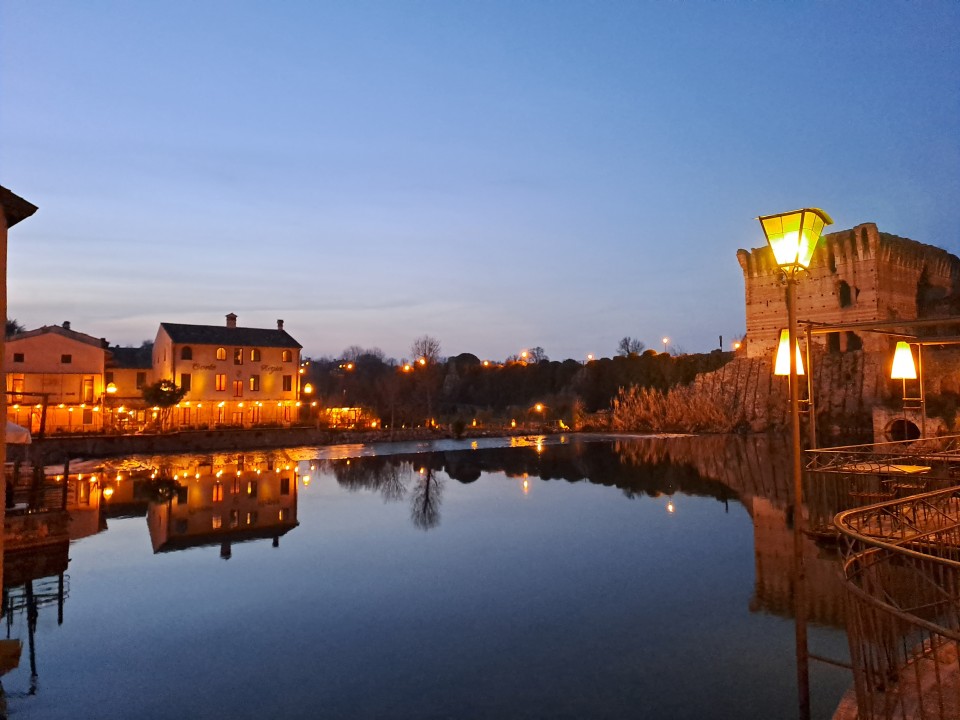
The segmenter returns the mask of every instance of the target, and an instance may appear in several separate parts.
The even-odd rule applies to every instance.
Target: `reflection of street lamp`
[[[823,228],[833,221],[824,211],[814,208],[804,208],[797,211],[758,217],[776,262],[786,279],[788,320],[787,347],[797,346],[796,284],[798,274],[808,269]],[[802,550],[802,477],[799,410],[798,363],[799,353],[788,352],[789,362],[789,385],[793,459],[793,485],[794,563],[796,575],[795,601],[799,713],[802,720],[810,717],[809,698],[809,680],[803,557]],[[810,422],[816,422],[811,415]]]

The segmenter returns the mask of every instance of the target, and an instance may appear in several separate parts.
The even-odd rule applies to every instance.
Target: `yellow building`
[[[141,430],[152,421],[152,409],[146,406],[143,396],[143,388],[155,381],[152,365],[152,347],[148,344],[142,347],[110,347],[107,355],[104,382],[106,394],[103,410],[104,414],[103,423],[106,431],[123,434]]]
[[[105,389],[104,372],[107,355],[106,341],[72,330],[68,321],[61,326],[47,326],[14,335],[7,339],[4,352],[8,404],[7,409],[8,419],[39,434],[42,426],[45,432],[99,432],[102,428],[102,413]]]
[[[283,329],[283,320],[278,320],[276,329],[237,327],[237,315],[231,313],[226,316],[226,326],[161,323],[154,345],[152,366],[155,380],[170,379],[187,393],[170,418],[174,427],[251,426],[265,424],[287,425],[297,420],[299,413],[299,374],[301,345]]]

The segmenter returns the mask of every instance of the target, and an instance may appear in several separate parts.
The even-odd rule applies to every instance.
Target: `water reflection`
[[[320,461],[318,449],[304,448],[282,451],[125,458],[103,463],[92,483],[90,473],[81,480],[71,472],[69,517],[54,560],[37,555],[24,560],[29,572],[17,572],[13,554],[6,553],[8,587],[18,587],[16,598],[26,599],[25,577],[59,579],[67,566],[67,541],[108,531],[112,520],[143,516],[154,554],[200,548],[221,570],[221,577],[236,576],[251,559],[238,550],[237,544],[257,541],[280,546],[281,538],[298,526],[299,493],[306,493],[315,508],[329,501],[331,487],[376,495],[384,501],[383,512],[399,514],[399,521],[439,539],[461,516],[455,511],[473,494],[479,498],[489,485],[508,479],[506,498],[518,508],[535,508],[556,492],[564,483],[584,483],[611,488],[603,497],[635,501],[638,511],[644,498],[658,498],[657,514],[681,533],[694,534],[691,496],[715,500],[698,505],[709,512],[737,514],[741,506],[750,517],[753,533],[753,590],[736,599],[737,606],[755,614],[791,618],[794,613],[793,543],[789,451],[773,437],[707,437],[601,441],[579,440],[554,444],[533,439],[508,448],[469,448],[368,457],[346,457],[341,452]],[[841,628],[844,623],[843,591],[832,551],[807,537],[804,541],[811,622]],[[832,480],[809,479],[805,512],[809,519],[830,517],[850,496]],[[301,529],[275,558],[289,562],[304,551],[303,535],[313,536]],[[26,623],[25,639],[32,636],[28,604],[18,601],[5,612],[8,619],[20,612]],[[361,544],[379,531],[364,527],[356,533]],[[217,564],[215,552],[228,560],[236,550],[238,558],[228,565]],[[304,525],[310,523],[309,504],[304,499]],[[339,565],[328,558],[324,573]],[[442,524],[446,496],[448,523]],[[341,564],[357,563],[356,555]],[[47,580],[42,595],[53,586]],[[483,476],[483,483],[467,488]]]

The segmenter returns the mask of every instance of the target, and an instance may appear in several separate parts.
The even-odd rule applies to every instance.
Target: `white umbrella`
[[[12,422],[7,421],[6,428],[6,442],[9,444],[31,444],[31,435],[29,430]]]

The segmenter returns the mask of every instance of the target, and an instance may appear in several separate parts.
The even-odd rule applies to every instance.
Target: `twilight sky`
[[[686,352],[707,351],[744,332],[743,281],[735,252],[765,243],[756,215],[816,205],[833,215],[834,231],[873,221],[883,230],[960,252],[960,4],[954,2],[780,3],[488,1],[278,2],[0,2],[0,183],[39,206],[37,214],[10,232],[9,313],[29,328],[71,320],[73,328],[123,345],[153,338],[160,321],[219,324],[234,311],[240,325],[270,327],[281,317],[309,356],[336,355],[348,345],[379,346],[390,356],[407,357],[412,338],[429,332],[449,355],[467,351],[495,360],[539,344],[552,359],[614,354],[618,338],[629,334],[658,349],[662,335]]]

